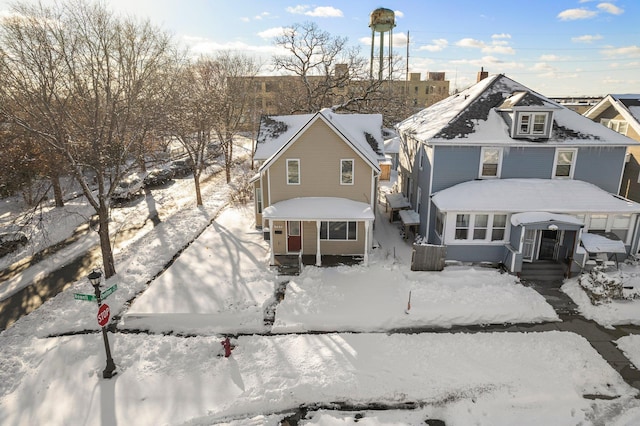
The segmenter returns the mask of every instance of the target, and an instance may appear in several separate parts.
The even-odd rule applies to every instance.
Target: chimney
[[[477,73],[477,82],[479,82],[484,79],[488,77],[488,72],[486,71],[484,71],[483,67],[481,67],[481,71]]]

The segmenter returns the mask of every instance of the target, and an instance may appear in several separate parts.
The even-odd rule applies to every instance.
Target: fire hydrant
[[[231,354],[232,346],[231,348],[231,343],[229,337],[226,337],[221,343],[224,348],[225,352],[225,357],[229,357]]]

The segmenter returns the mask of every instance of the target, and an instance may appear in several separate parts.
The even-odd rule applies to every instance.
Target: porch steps
[[[562,263],[551,261],[537,261],[532,263],[523,263],[522,270],[520,276],[522,280],[541,281],[562,281],[565,276],[565,265]]]

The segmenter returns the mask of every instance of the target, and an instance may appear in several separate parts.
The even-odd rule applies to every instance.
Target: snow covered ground
[[[0,334],[0,425],[62,424],[94,425],[221,424],[235,425],[278,424],[284,417],[295,413],[300,405],[311,408],[304,425],[326,425],[358,423],[368,425],[424,424],[425,419],[442,419],[447,425],[632,424],[640,422],[640,403],[635,398],[637,391],[626,384],[582,336],[563,332],[525,333],[388,333],[409,326],[444,327],[460,324],[557,321],[557,316],[540,295],[518,283],[514,277],[483,268],[449,267],[442,273],[409,271],[410,246],[400,238],[398,230],[384,219],[378,221],[375,237],[380,246],[370,258],[370,267],[306,268],[300,276],[290,277],[284,298],[277,307],[272,335],[263,320],[266,307],[273,303],[275,289],[283,279],[268,268],[267,246],[252,224],[251,206],[226,206],[231,189],[225,185],[214,185],[205,191],[205,206],[177,211],[117,253],[117,274],[105,283],[106,288],[116,283],[119,289],[107,299],[113,314],[123,315],[117,329],[130,331],[108,334],[118,374],[111,380],[102,379],[105,357],[100,333],[62,335],[76,331],[97,330],[95,304],[73,300],[73,292],[90,292],[86,280],[75,284]],[[221,357],[223,334],[237,334],[231,358]],[[196,236],[166,271],[165,265]],[[629,345],[630,351],[638,355],[640,348]],[[322,334],[308,333],[304,330],[330,331]],[[411,310],[405,312],[411,290]],[[373,409],[388,406],[388,412]],[[131,306],[126,302],[138,294]]]

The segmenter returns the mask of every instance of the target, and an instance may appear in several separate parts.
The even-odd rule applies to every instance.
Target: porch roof
[[[569,215],[546,212],[525,212],[523,213],[518,213],[511,216],[511,222],[514,226],[531,224],[535,223],[554,222],[583,226],[584,222],[576,217]]]
[[[603,235],[591,233],[582,233],[581,240],[583,245],[588,252],[593,253],[626,253],[626,249],[624,243],[620,240],[610,239]]]
[[[273,204],[263,210],[263,218],[267,219],[286,220],[313,220],[352,221],[356,220],[365,221],[373,221],[375,218],[374,212],[369,204],[348,199],[335,197],[301,197],[281,201]]]
[[[530,179],[505,179],[477,180],[461,183],[433,194],[432,201],[441,211],[464,212],[490,212],[494,211],[515,213],[543,211],[549,212],[574,214],[594,212],[609,213],[640,213],[640,204],[608,192],[590,183],[578,180],[568,179]]]

